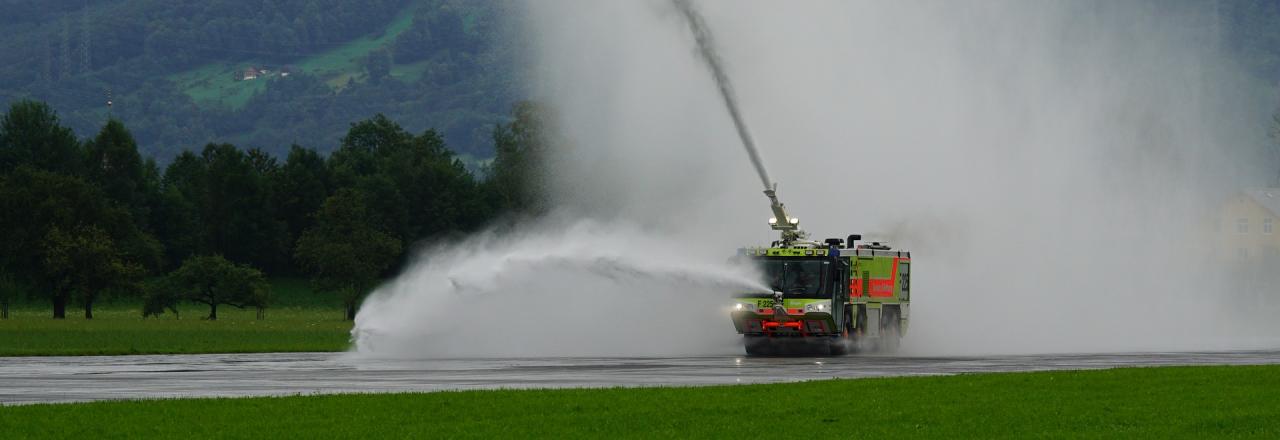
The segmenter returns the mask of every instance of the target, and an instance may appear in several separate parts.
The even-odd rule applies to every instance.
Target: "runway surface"
[[[824,358],[750,358],[739,356],[652,358],[558,358],[421,360],[374,360],[343,353],[306,353],[0,358],[0,404],[12,404],[152,398],[256,396],[354,392],[393,392],[508,388],[536,388],[730,384],[780,382],[815,379],[1083,369],[1142,366],[1280,364],[1280,351],[1240,351],[1232,352],[1094,354],[973,357],[912,357],[856,356]]]

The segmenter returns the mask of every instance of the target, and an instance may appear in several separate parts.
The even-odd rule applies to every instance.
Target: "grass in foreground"
[[[80,309],[69,309],[66,320],[52,320],[50,307],[41,301],[25,304],[12,311],[10,319],[0,321],[0,356],[89,355],[333,351],[347,350],[351,323],[343,319],[343,310],[336,299],[314,293],[302,280],[274,279],[272,283],[272,307],[267,309],[265,319],[258,321],[256,309],[241,310],[225,306],[219,308],[219,319],[213,322],[202,319],[208,312],[207,306],[196,304],[182,305],[180,319],[169,312],[159,317],[141,318],[140,299],[123,299],[96,307],[94,320],[85,320]]]
[[[375,438],[458,437],[497,438],[529,437],[798,438],[1059,438],[1280,437],[1280,366],[1189,367],[820,381],[791,384],[677,388],[470,391],[417,394],[316,396],[269,398],[109,402],[0,408],[0,425],[8,438],[39,437],[86,438],[219,437],[318,438],[341,437]]]

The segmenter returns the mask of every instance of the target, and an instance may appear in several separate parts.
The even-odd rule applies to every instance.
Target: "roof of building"
[[[1280,215],[1280,188],[1251,188],[1243,191],[1246,196],[1265,208],[1275,214]]]

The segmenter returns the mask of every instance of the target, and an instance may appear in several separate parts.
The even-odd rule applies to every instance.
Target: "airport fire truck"
[[[740,249],[737,257],[755,265],[772,291],[743,293],[735,296],[730,313],[737,332],[743,335],[746,353],[750,355],[824,354],[841,355],[853,350],[872,349],[885,352],[894,352],[907,329],[909,319],[911,257],[908,251],[896,250],[881,242],[861,242],[861,236],[856,234],[842,238],[828,238],[821,242],[807,240],[797,218],[789,217],[777,198],[776,185],[764,193],[770,198],[775,217],[769,220],[771,227],[781,232],[782,238],[769,246]]]

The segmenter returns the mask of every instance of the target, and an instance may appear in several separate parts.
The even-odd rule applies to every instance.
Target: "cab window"
[[[898,276],[901,287],[901,298],[909,300],[910,282],[910,263],[902,262],[898,266]]]
[[[824,296],[822,287],[826,270],[829,265],[828,261],[815,259],[775,258],[760,259],[761,271],[765,277],[765,281],[773,290],[782,292],[785,296],[794,297],[819,297]]]

